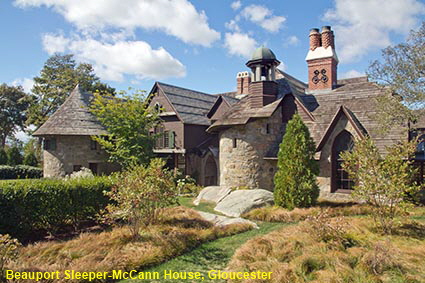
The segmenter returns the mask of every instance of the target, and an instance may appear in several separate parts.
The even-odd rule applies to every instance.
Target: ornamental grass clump
[[[143,226],[147,226],[157,223],[163,208],[173,205],[178,203],[175,185],[172,172],[164,167],[166,162],[161,159],[153,159],[148,166],[138,165],[131,167],[122,173],[118,173],[116,184],[110,192],[106,192],[113,202],[106,207],[106,212],[105,216],[107,220],[123,221],[129,224],[130,231],[133,238],[138,238],[140,230]]]

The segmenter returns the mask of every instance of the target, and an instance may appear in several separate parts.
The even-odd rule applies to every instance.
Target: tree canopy
[[[387,94],[392,94],[380,97],[378,106],[383,114],[378,117],[380,124],[387,128],[395,124],[406,124],[406,122],[414,120],[419,115],[424,113],[420,110],[425,110],[425,22],[423,22],[420,28],[416,31],[412,30],[406,42],[398,44],[394,46],[390,46],[382,50],[382,61],[376,60],[369,67],[367,73],[369,77],[387,90]]]
[[[275,204],[290,209],[297,207],[307,207],[313,205],[316,201],[319,194],[319,190],[316,181],[316,177],[319,172],[319,168],[314,158],[315,151],[316,147],[307,127],[303,122],[299,115],[295,114],[292,119],[288,122],[285,134],[281,143],[278,155],[278,169],[274,178],[275,183],[274,194]]]
[[[6,139],[12,137],[16,131],[24,129],[26,117],[25,113],[30,104],[30,96],[26,94],[21,86],[9,86],[3,83],[0,87],[0,147],[5,147]]]
[[[45,122],[50,115],[54,113],[57,109],[65,100],[78,83],[84,91],[96,92],[94,91],[107,92],[113,94],[116,90],[101,82],[99,78],[95,74],[92,65],[87,63],[83,63],[77,64],[72,54],[63,55],[55,54],[46,61],[40,73],[40,75],[34,78],[34,86],[31,91],[35,96],[34,102],[29,110],[27,124],[32,124],[38,127]]]
[[[148,164],[152,156],[155,136],[151,134],[150,129],[154,128],[159,122],[158,116],[157,112],[149,108],[144,96],[142,92],[137,92],[132,96],[122,93],[121,98],[103,95],[95,92],[95,97],[90,106],[91,111],[106,129],[109,135],[91,137],[96,141],[110,154],[110,161],[120,163],[124,168],[133,165],[144,165]]]

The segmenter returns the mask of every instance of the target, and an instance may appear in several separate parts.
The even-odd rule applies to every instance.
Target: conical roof
[[[90,93],[82,91],[78,85],[77,85],[70,95],[54,114],[48,118],[48,120],[33,133],[33,136],[64,135],[97,135],[106,134],[106,130],[89,110],[89,104],[93,97],[94,96]]]

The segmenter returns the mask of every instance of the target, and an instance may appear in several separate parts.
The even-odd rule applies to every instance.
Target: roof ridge
[[[201,94],[208,95],[208,96],[215,97],[215,95],[206,93],[204,92],[199,91],[183,87],[178,86],[165,83],[157,81],[159,82],[156,82],[160,85],[162,85],[178,88],[184,90],[186,90],[194,92]]]

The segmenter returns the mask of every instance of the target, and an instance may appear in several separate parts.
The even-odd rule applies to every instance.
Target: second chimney
[[[324,48],[328,48],[330,45],[334,50],[335,46],[334,41],[334,36],[333,31],[332,31],[330,26],[323,26],[322,28],[321,39],[322,45]]]

